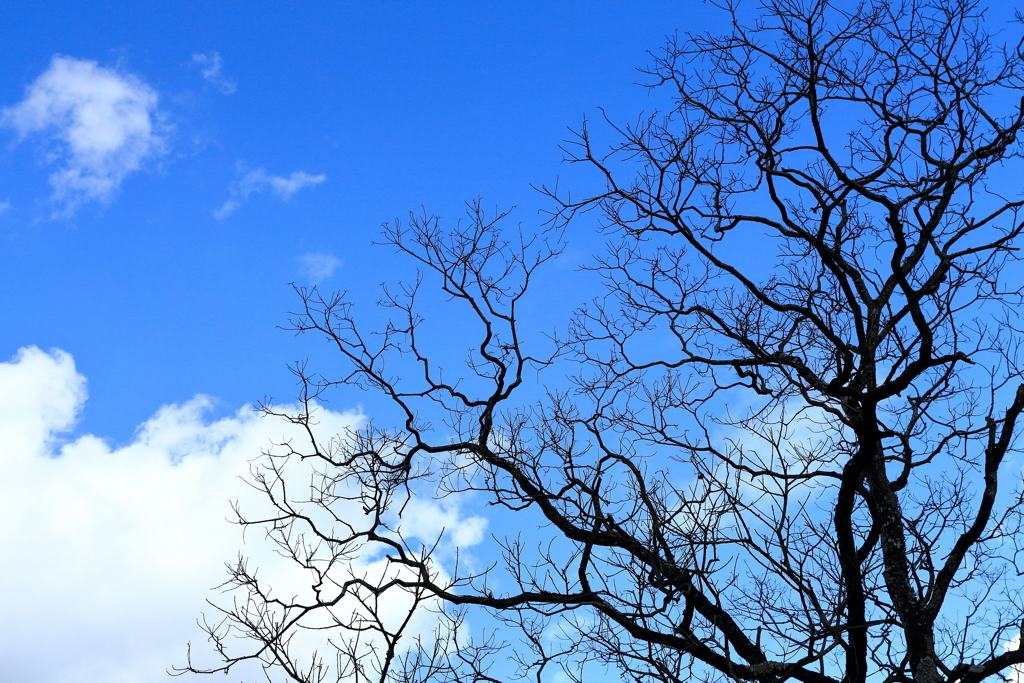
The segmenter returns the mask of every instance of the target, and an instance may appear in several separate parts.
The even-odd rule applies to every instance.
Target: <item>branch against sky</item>
[[[7,475],[0,482],[0,541],[7,550],[0,557],[0,598],[4,605],[4,623],[19,626],[5,630],[0,652],[4,681],[54,683],[67,680],[156,682],[166,679],[167,666],[186,657],[185,645],[206,599],[217,595],[207,590],[220,578],[224,562],[239,562],[241,557],[261,567],[262,576],[273,576],[278,590],[301,590],[305,577],[296,577],[261,539],[245,539],[237,528],[225,523],[236,503],[257,511],[263,502],[240,478],[255,453],[302,434],[285,421],[262,418],[250,405],[219,418],[213,415],[217,403],[207,395],[162,407],[140,425],[130,442],[113,445],[92,434],[71,434],[86,408],[86,382],[69,353],[26,347],[0,366],[0,466]],[[408,538],[427,537],[446,527],[463,549],[481,542],[486,523],[452,503],[419,500],[405,531]],[[322,408],[316,412],[320,426],[338,432],[358,426],[366,417],[356,412],[337,412]],[[381,571],[381,560],[363,556],[352,567],[359,571]],[[417,627],[429,632],[432,622],[426,613]],[[260,675],[258,668],[238,673],[250,679]],[[50,655],[40,661],[40,647]],[[355,504],[347,514],[358,515]]]
[[[575,679],[611,675],[632,680],[973,683],[1023,664],[1022,629],[1020,453],[1016,448],[1024,391],[1016,334],[1023,290],[1013,272],[1024,203],[1008,179],[1019,175],[1024,83],[1021,45],[995,43],[973,1],[844,4],[766,0],[753,17],[725,5],[732,26],[724,34],[691,34],[670,41],[646,74],[670,105],[627,126],[607,121],[618,141],[607,151],[588,124],[566,145],[568,160],[600,175],[605,190],[579,200],[551,191],[558,208],[547,231],[503,230],[503,219],[472,203],[465,221],[447,228],[429,214],[387,226],[385,242],[413,259],[420,272],[404,285],[386,285],[381,305],[393,315],[385,327],[368,331],[344,295],[303,288],[293,328],[326,337],[348,369],[325,376],[296,365],[304,402],[314,402],[346,384],[389,398],[397,418],[395,427],[372,426],[341,437],[318,429],[310,412],[265,408],[308,431],[287,453],[265,459],[253,482],[277,508],[271,517],[240,516],[240,523],[265,530],[283,555],[312,577],[311,594],[276,598],[253,566],[235,567],[228,578],[235,593],[207,629],[219,660],[192,670],[226,671],[252,660],[293,680],[495,680],[511,673],[543,679],[551,669]],[[611,246],[590,268],[606,280],[606,295],[581,308],[547,353],[534,341],[527,320],[529,286],[563,250],[561,235],[588,211],[598,211]],[[435,556],[436,546],[401,533],[411,502],[429,492],[440,498],[482,497],[502,522],[493,566],[471,567]],[[404,630],[419,608],[443,617],[435,639],[410,638]],[[451,304],[443,331],[419,313],[434,286]],[[385,556],[393,569],[372,579],[348,569],[348,559]],[[291,639],[319,638],[322,648],[312,660],[299,660]],[[313,478],[294,482],[286,469],[293,460],[318,463]],[[380,606],[405,595],[409,619],[385,619]],[[337,512],[354,499],[365,513],[358,519]],[[504,625],[496,634],[473,627],[483,617]],[[337,610],[354,600],[362,611]]]
[[[233,477],[268,441],[246,406],[268,393],[287,402],[295,390],[283,361],[310,356],[310,367],[324,369],[329,349],[311,335],[302,340],[279,328],[293,304],[289,282],[352,290],[357,300],[370,284],[398,276],[400,256],[370,247],[381,220],[425,203],[443,215],[460,214],[462,199],[483,192],[492,203],[521,205],[517,215],[526,221],[545,200],[528,190],[529,183],[558,173],[557,143],[576,114],[602,101],[629,110],[646,95],[630,86],[634,66],[671,28],[703,22],[706,5],[657,0],[644,15],[621,3],[595,3],[584,14],[566,3],[422,3],[396,8],[388,3],[250,4],[231,0],[188,13],[170,5],[72,0],[56,9],[42,2],[5,5],[0,109],[16,109],[58,58],[96,65],[87,75],[114,74],[114,81],[63,78],[54,83],[53,101],[89,100],[96,124],[76,144],[101,144],[111,132],[110,117],[142,111],[131,97],[104,108],[101,96],[141,82],[157,100],[148,120],[163,143],[102,198],[74,192],[59,200],[49,178],[72,164],[72,149],[57,125],[21,135],[13,125],[0,125],[0,360],[23,369],[46,354],[67,374],[70,355],[88,380],[88,401],[78,406],[70,431],[34,431],[59,415],[74,386],[25,371],[4,385],[3,459],[5,618],[0,620],[0,669],[5,683],[153,683],[165,679],[167,665],[184,662],[184,646],[205,598],[218,596],[223,561],[235,561],[240,534],[223,520],[235,495]],[[287,181],[295,170],[330,179],[285,201],[268,188],[222,222],[212,216],[248,172],[258,167]],[[403,534],[447,532],[459,546],[475,539],[480,525],[460,526],[449,500],[428,516],[430,497],[419,497],[403,520]],[[575,298],[574,255],[554,267],[566,276],[534,290],[547,305]],[[332,397],[334,411],[364,410],[390,423],[379,397],[351,392]],[[246,536],[252,564],[270,577],[261,533]],[[232,427],[254,439],[222,438]],[[459,552],[464,567],[480,545]],[[319,429],[338,431],[323,418]],[[22,355],[33,344],[45,351]],[[235,680],[254,677],[236,669]]]

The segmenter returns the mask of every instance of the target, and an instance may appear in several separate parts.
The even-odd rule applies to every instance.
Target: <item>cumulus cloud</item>
[[[295,171],[289,177],[275,176],[266,173],[264,169],[258,168],[246,173],[241,180],[231,188],[231,196],[224,204],[213,212],[214,217],[218,219],[224,219],[236,211],[254,193],[272,192],[283,200],[287,200],[301,189],[318,185],[326,180],[326,174],[312,175],[302,171]],[[239,163],[239,170],[244,170],[243,166]]]
[[[4,109],[0,115],[0,123],[15,130],[21,139],[33,134],[43,135],[51,146],[47,148],[47,158],[60,164],[50,178],[55,200],[62,208],[56,215],[71,215],[79,205],[90,200],[109,201],[128,175],[140,169],[144,161],[166,152],[167,143],[160,131],[157,109],[158,94],[137,77],[99,66],[92,61],[54,55],[48,69],[27,88],[25,97],[20,103]]]
[[[341,267],[343,263],[340,259],[325,253],[308,253],[300,256],[301,270],[303,275],[307,277],[312,284],[316,284],[332,276],[337,268]]]
[[[220,420],[208,420],[211,400],[201,395],[183,404],[165,406],[138,428],[132,443],[116,448],[94,435],[66,438],[78,419],[86,397],[86,382],[68,353],[28,347],[0,366],[0,543],[0,600],[8,628],[0,642],[0,658],[7,683],[163,683],[168,666],[184,663],[186,641],[194,640],[196,652],[208,654],[195,621],[208,598],[225,600],[210,588],[224,581],[224,562],[234,561],[240,548],[275,581],[293,567],[284,566],[261,534],[251,534],[244,545],[240,530],[224,520],[231,516],[228,500],[239,500],[243,509],[258,509],[264,501],[238,478],[270,443],[300,436],[288,422],[261,417],[248,407]],[[477,542],[483,522],[464,518],[450,504],[422,501],[417,510],[419,532],[432,533],[440,525],[461,542]],[[334,434],[361,422],[361,415],[322,410],[318,417],[321,431]],[[390,570],[379,556],[357,566],[368,573]],[[235,670],[236,677],[262,679],[257,671]]]
[[[236,84],[232,81],[225,78],[221,75],[222,61],[221,55],[215,51],[208,54],[196,53],[192,56],[193,61],[200,69],[200,73],[205,80],[226,95],[233,94],[236,90]]]

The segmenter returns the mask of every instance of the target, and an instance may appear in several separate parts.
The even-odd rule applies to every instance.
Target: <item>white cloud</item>
[[[300,436],[291,424],[259,416],[248,407],[217,421],[206,419],[212,401],[202,395],[184,404],[165,406],[139,427],[132,442],[116,449],[94,435],[60,439],[75,425],[86,398],[86,382],[68,353],[28,347],[0,366],[0,573],[0,600],[4,614],[0,653],[5,683],[164,683],[168,667],[184,663],[186,641],[193,640],[195,654],[208,663],[212,655],[195,622],[207,598],[223,603],[231,599],[209,589],[225,580],[223,563],[233,561],[242,545],[240,530],[224,520],[232,515],[227,501],[239,498],[244,510],[260,510],[262,498],[238,479],[271,441]],[[463,519],[452,503],[416,502],[417,534],[428,535],[444,525],[450,539],[469,544],[479,541],[484,522],[477,518]],[[305,579],[273,553],[274,547],[260,534],[250,534],[244,551],[261,570],[260,576],[290,595]],[[338,433],[362,420],[361,415],[321,410],[318,428],[326,434]],[[394,571],[381,557],[361,561],[353,568],[369,574]],[[256,671],[237,669],[234,678],[263,679]],[[401,596],[387,606],[400,611]],[[322,647],[323,632],[311,634]]]
[[[224,219],[238,209],[254,193],[272,192],[283,200],[287,200],[297,192],[305,187],[312,187],[326,181],[326,174],[311,175],[303,171],[295,171],[288,177],[268,175],[263,168],[258,168],[245,174],[241,180],[231,189],[231,197],[219,208],[212,213],[216,219]],[[244,170],[243,166],[239,163],[239,170]]]
[[[165,152],[168,147],[157,119],[158,94],[136,77],[98,66],[96,62],[54,55],[48,69],[26,89],[25,100],[0,112],[0,123],[15,129],[21,138],[38,133],[45,134],[54,145],[47,153],[51,161],[60,160],[60,168],[49,177],[54,190],[54,199],[62,208],[55,215],[71,215],[81,203],[92,200],[109,201],[126,176],[140,169],[144,161]]]
[[[300,257],[301,267],[302,272],[313,284],[317,284],[322,281],[332,276],[337,268],[342,266],[343,262],[339,259],[326,253],[307,253]]]
[[[488,524],[488,519],[477,516],[465,517],[456,503],[446,500],[438,501],[421,498],[413,498],[405,507],[400,529],[403,536],[417,538],[429,547],[443,533],[450,546],[456,548],[464,548],[479,544],[483,540]]]
[[[4,201],[0,202],[0,214],[4,213],[12,207],[11,203],[8,199]]]
[[[1024,683],[1024,665],[1017,664],[1012,666],[1011,671],[1003,675],[1005,680],[1014,683]],[[1021,643],[1021,635],[1019,634],[1003,644],[1003,648],[1005,652],[1018,649]]]
[[[193,63],[200,67],[200,73],[206,81],[220,90],[223,94],[228,95],[233,94],[236,90],[236,84],[221,75],[222,61],[221,55],[215,51],[208,54],[196,53],[192,55]]]

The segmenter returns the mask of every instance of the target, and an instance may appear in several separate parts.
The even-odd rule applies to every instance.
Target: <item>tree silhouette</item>
[[[495,681],[507,675],[659,681],[710,680],[971,683],[993,676],[1009,677],[1022,662],[1021,469],[1016,423],[1024,407],[1018,323],[1022,292],[1015,245],[1022,229],[1018,135],[1024,125],[1022,43],[1000,44],[986,30],[982,14],[971,0],[853,3],[764,0],[755,12],[728,4],[729,31],[673,39],[646,73],[671,106],[615,130],[616,144],[600,153],[587,124],[567,146],[568,160],[597,170],[605,190],[579,200],[549,191],[557,206],[548,229],[535,235],[501,232],[499,219],[472,205],[469,219],[448,231],[430,216],[390,225],[385,238],[417,261],[426,276],[384,292],[393,321],[376,334],[365,334],[345,297],[304,289],[294,328],[326,335],[349,366],[339,377],[324,377],[297,366],[306,410],[283,415],[308,429],[309,443],[280,446],[255,466],[253,483],[268,494],[274,516],[239,521],[264,528],[285,555],[311,574],[309,591],[278,599],[241,559],[228,581],[238,596],[207,629],[222,659],[217,671],[251,658],[295,680]],[[563,228],[596,209],[611,247],[590,266],[605,281],[605,294],[581,308],[552,346],[536,343],[521,310],[532,279],[561,249]],[[524,533],[499,537],[501,553],[489,567],[435,558],[436,547],[401,533],[407,503],[420,495],[459,496],[469,492]],[[316,431],[316,401],[338,385],[356,385],[387,397],[400,413],[399,426],[327,436]],[[455,325],[432,353],[416,301],[430,276],[471,323]],[[468,343],[468,362],[458,371],[432,360]],[[308,481],[288,470],[300,461],[312,465]],[[355,570],[355,557],[382,559]]]

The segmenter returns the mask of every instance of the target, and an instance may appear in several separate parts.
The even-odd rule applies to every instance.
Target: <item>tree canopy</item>
[[[386,241],[413,258],[421,272],[409,285],[384,288],[391,322],[374,334],[363,328],[345,295],[303,289],[294,328],[326,337],[348,367],[333,377],[298,366],[304,410],[266,409],[307,428],[308,442],[281,444],[254,464],[252,483],[267,494],[274,514],[238,520],[264,529],[286,558],[310,577],[300,594],[278,593],[241,559],[228,578],[236,596],[206,628],[222,661],[204,670],[223,671],[251,659],[292,680],[494,681],[516,674],[547,681],[556,670],[574,680],[611,675],[637,681],[707,680],[965,683],[1011,674],[1022,662],[1021,470],[1017,421],[1024,407],[1019,328],[1022,285],[1015,246],[1021,233],[1020,132],[1024,124],[1023,44],[990,33],[982,11],[971,0],[888,2],[764,0],[756,6],[724,4],[729,30],[674,37],[644,73],[668,106],[623,126],[607,120],[616,141],[606,150],[586,123],[565,147],[569,161],[596,170],[604,190],[578,199],[550,189],[552,220],[537,234],[503,229],[503,218],[472,204],[468,220],[451,227],[429,216],[387,226]],[[564,230],[598,216],[609,250],[589,264],[606,286],[551,339],[541,344],[523,309],[539,273],[562,253]],[[401,533],[411,499],[469,496],[523,531],[496,539],[502,555],[483,563],[435,556],[437,546]],[[390,399],[401,419],[341,435],[318,433],[315,406],[345,384],[361,387]],[[417,298],[433,282],[470,322],[449,328],[442,343],[423,333]],[[436,359],[454,347],[468,347],[466,363],[442,369]]]

